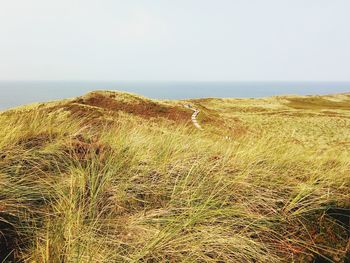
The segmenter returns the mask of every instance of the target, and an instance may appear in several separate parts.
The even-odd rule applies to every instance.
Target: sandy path
[[[193,112],[192,116],[191,117],[192,122],[197,129],[202,130],[203,130],[203,129],[199,123],[198,124],[197,117],[200,111],[192,106],[191,104],[185,104],[184,107],[185,107],[192,110]],[[227,136],[223,137],[227,140],[231,140],[231,137]]]
[[[200,125],[197,120],[197,117],[200,111],[197,109],[192,107],[192,105],[188,104],[184,105],[185,107],[194,111],[191,117],[192,122],[197,129],[202,130],[204,129],[200,126]]]

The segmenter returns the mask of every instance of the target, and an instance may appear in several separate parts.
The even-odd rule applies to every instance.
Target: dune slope
[[[322,96],[288,96],[257,99],[198,99],[183,101],[157,101],[126,93],[98,91],[77,98],[20,107],[0,114],[0,232],[0,260],[18,262],[205,262],[347,262],[349,256],[350,162],[350,94]],[[192,110],[183,106],[189,104],[200,111],[196,119],[204,130],[196,129],[191,121]]]

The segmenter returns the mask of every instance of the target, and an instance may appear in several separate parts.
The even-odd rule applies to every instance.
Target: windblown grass
[[[239,111],[249,107],[249,101],[243,106],[225,101],[194,102],[207,108],[207,112],[216,111],[215,120],[208,119],[203,132],[194,129],[190,123],[178,122],[164,118],[143,118],[128,112],[117,112],[96,108],[100,115],[76,114],[63,105],[47,106],[26,111],[6,112],[0,115],[0,229],[3,233],[1,256],[8,254],[7,259],[28,262],[311,262],[317,254],[337,262],[344,262],[349,236],[346,221],[333,216],[328,211],[341,211],[345,217],[350,206],[350,153],[349,136],[350,120],[344,117],[314,116],[300,116],[298,110],[291,109],[293,116],[260,114],[266,111]],[[224,115],[245,129],[230,140],[225,139],[226,132],[230,132],[230,123],[226,123],[221,130],[213,126],[225,122]],[[274,107],[266,106],[267,111],[279,111],[289,106],[276,103]],[[239,107],[230,114],[227,106]],[[100,121],[90,122],[95,117]]]

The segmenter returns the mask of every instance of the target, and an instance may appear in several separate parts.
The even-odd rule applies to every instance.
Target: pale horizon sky
[[[305,81],[350,81],[350,0],[175,0],[130,0],[126,1],[116,0],[0,0],[0,80],[84,80],[107,81],[119,80],[136,81],[140,80],[149,81]]]

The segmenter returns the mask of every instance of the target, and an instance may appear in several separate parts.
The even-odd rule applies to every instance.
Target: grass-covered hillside
[[[349,235],[350,179],[350,94],[305,97],[291,96],[256,99],[200,99],[184,101],[157,101],[125,93],[113,92],[93,92],[79,98],[20,107],[0,114],[0,262],[174,262],[348,262],[350,248]],[[197,119],[203,130],[197,129],[190,120],[194,109],[200,110]],[[183,106],[192,104],[192,109]]]

